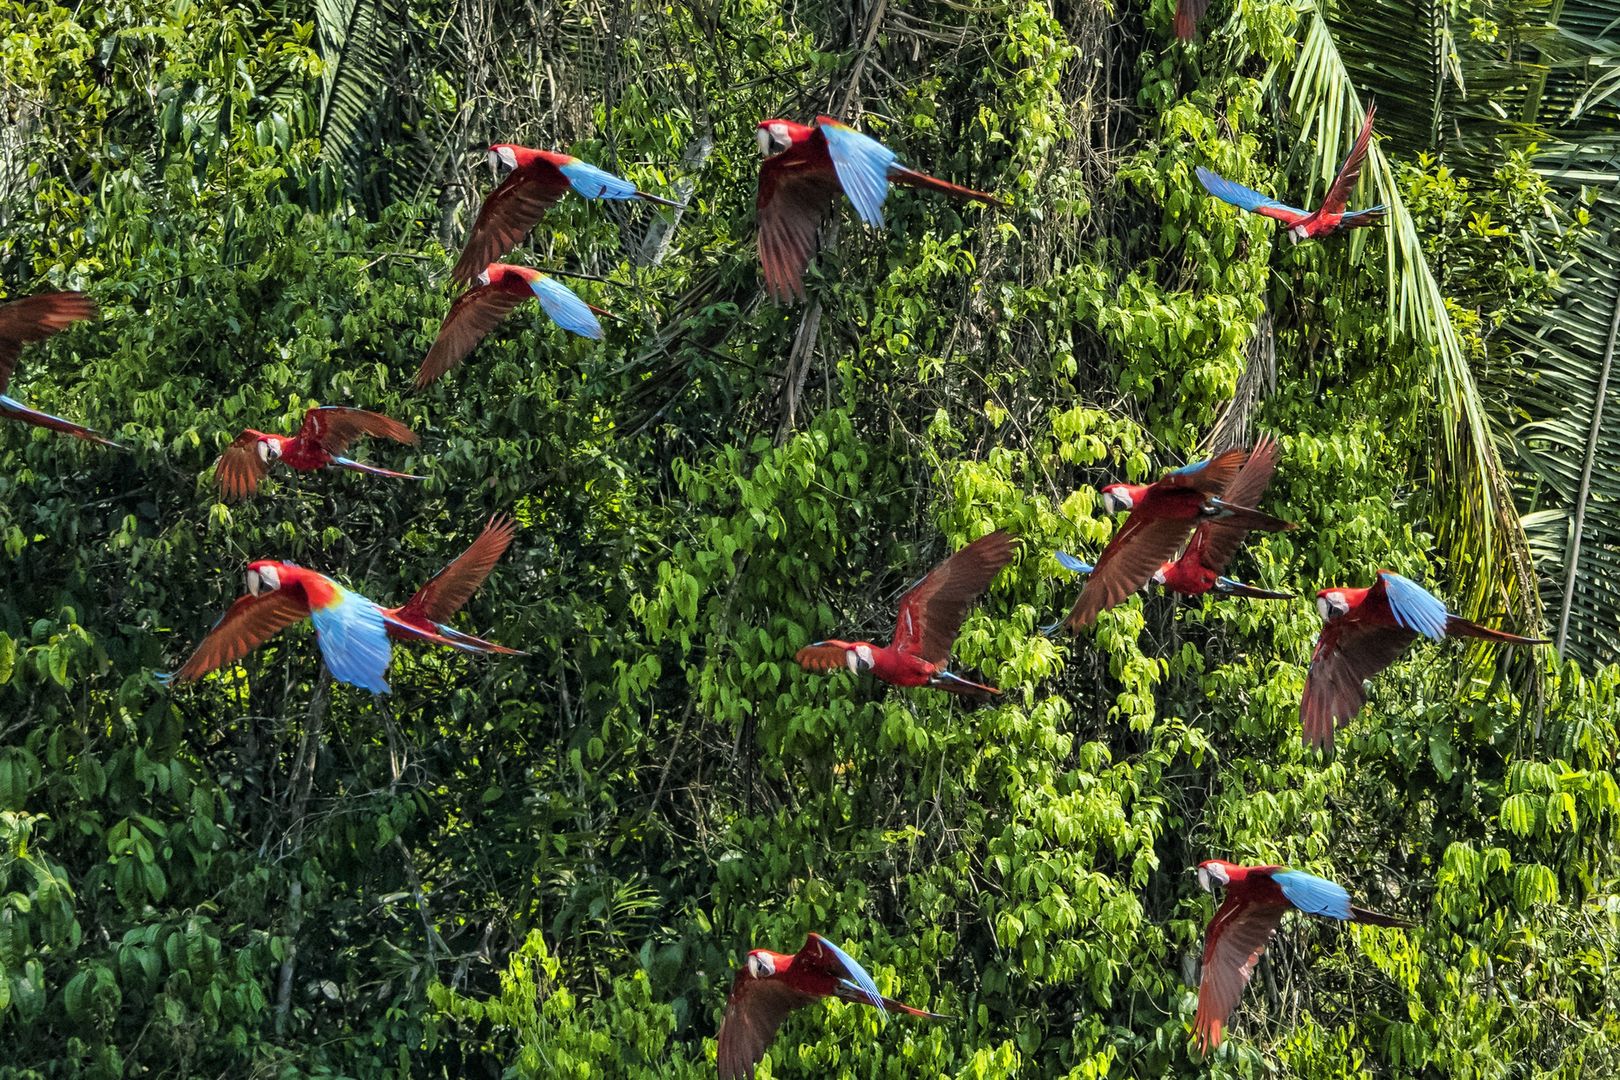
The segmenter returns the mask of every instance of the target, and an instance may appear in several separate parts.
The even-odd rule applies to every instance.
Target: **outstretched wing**
[[[1342,617],[1324,624],[1307,676],[1301,706],[1304,743],[1323,749],[1331,748],[1336,727],[1354,717],[1366,701],[1365,681],[1394,663],[1417,636],[1414,632],[1398,627],[1373,625]]]
[[[236,661],[280,631],[308,616],[311,612],[303,601],[283,589],[257,596],[245,595],[239,597],[199,644],[191,655],[169,679],[182,682],[195,680],[225,665]]]
[[[1310,216],[1306,211],[1282,203],[1245,186],[1224,178],[1199,165],[1195,171],[1200,182],[1211,195],[1241,209],[1280,221],[1290,226]]]
[[[717,1063],[719,1080],[746,1080],[751,1077],[786,1017],[794,1010],[816,1000],[814,996],[794,988],[778,978],[754,978],[744,968],[736,973],[717,1040],[718,1044]]]
[[[855,993],[849,1000],[859,1000],[876,1008],[881,1014],[886,1011],[885,1001],[871,977],[859,963],[823,936],[811,932],[795,958],[795,966],[804,963],[846,981]]]
[[[803,273],[817,247],[817,232],[827,216],[839,186],[837,178],[820,169],[798,151],[790,150],[764,161],[760,168],[756,206],[758,229],[758,252],[767,292],[777,304],[804,298]]]
[[[1256,444],[1237,474],[1220,494],[1222,501],[1239,507],[1254,508],[1263,496],[1275,472],[1278,450],[1276,441],[1265,435]],[[1196,527],[1189,551],[1195,553],[1202,565],[1219,574],[1225,570],[1246,538],[1249,530],[1203,523]]]
[[[1194,1029],[1201,1051],[1207,1054],[1220,1045],[1225,1027],[1251,976],[1255,965],[1278,928],[1287,908],[1286,904],[1237,901],[1229,894],[1207,928]]]
[[[1359,180],[1365,164],[1373,129],[1375,106],[1369,104],[1362,127],[1348,156],[1323,200],[1322,212],[1326,214],[1342,214],[1352,193]]]
[[[552,277],[540,275],[530,281],[529,286],[545,311],[555,324],[571,333],[598,341],[603,338],[603,330],[592,308],[568,288]]]
[[[329,406],[309,409],[306,413],[300,436],[319,445],[329,454],[336,456],[343,454],[358,437],[367,435],[390,439],[403,444],[416,445],[418,438],[413,431],[401,422],[377,413],[353,408]]]
[[[26,406],[12,398],[0,394],[0,418],[16,420],[27,424],[70,435],[96,444],[121,449],[126,449],[116,442],[85,426]]]
[[[1175,30],[1177,37],[1184,41],[1190,41],[1194,36],[1197,22],[1206,11],[1210,0],[1178,0],[1175,18]]]
[[[895,153],[876,140],[828,116],[817,116],[817,129],[824,138],[841,186],[860,217],[866,224],[877,227],[883,226],[882,205],[886,198],[889,184],[889,170],[896,160]]]
[[[511,519],[499,516],[490,519],[481,533],[464,552],[431,579],[400,609],[403,616],[418,616],[434,623],[443,623],[463,607],[482,584],[512,542],[515,527]]]
[[[1401,626],[1436,641],[1443,639],[1447,631],[1448,612],[1443,602],[1413,581],[1401,575],[1385,570],[1378,573],[1378,583],[1370,590],[1364,602],[1375,602],[1378,595],[1382,593],[1395,619]]]
[[[960,549],[935,567],[916,585],[901,598],[896,629],[890,648],[921,657],[937,666],[945,663],[970,605],[986,590],[998,571],[1014,558],[1013,537],[1005,531],[997,530]]]
[[[1093,623],[1099,613],[1120,603],[1146,584],[1160,567],[1175,556],[1191,528],[1190,523],[1183,520],[1145,519],[1134,511],[1122,529],[1105,548],[1064,623],[1069,630],[1076,631]]]
[[[66,291],[32,296],[0,306],[0,393],[5,392],[23,344],[42,340],[70,326],[73,322],[95,318],[99,312],[95,300],[80,292]]]
[[[472,282],[484,268],[517,246],[568,189],[569,181],[559,173],[551,175],[550,167],[543,171],[532,166],[512,171],[486,198],[463,250],[451,273],[455,281],[465,284]]]
[[[426,386],[463,361],[483,338],[503,320],[526,297],[491,286],[480,286],[469,290],[456,299],[441,326],[437,337],[421,365],[416,380],[417,389]]]
[[[1153,487],[1193,489],[1209,497],[1220,496],[1239,474],[1248,457],[1248,451],[1235,447],[1207,460],[1191,463],[1170,471],[1157,481]]]
[[[216,466],[216,481],[226,499],[239,500],[256,492],[259,484],[268,473],[268,465],[258,456],[257,445],[260,437],[256,432],[244,431],[223,452]]]
[[[1270,876],[1279,885],[1284,895],[1293,906],[1304,912],[1340,920],[1348,920],[1351,916],[1351,903],[1347,891],[1335,882],[1302,871],[1283,869],[1273,871]]]

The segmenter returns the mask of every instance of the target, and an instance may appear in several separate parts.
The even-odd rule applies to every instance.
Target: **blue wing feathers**
[[[882,996],[871,977],[859,964],[835,945],[818,935],[821,945],[835,956],[846,970],[855,986],[880,1013],[886,1012]]]
[[[575,334],[594,340],[602,340],[603,334],[602,327],[590,307],[568,288],[551,277],[541,276],[529,285],[550,318],[560,327]]]
[[[369,600],[334,584],[338,596],[337,603],[312,611],[311,618],[317,632],[317,639],[328,668],[335,678],[377,694],[390,693],[385,674],[392,658],[383,613]]]
[[[1089,574],[1093,572],[1094,568],[1092,564],[1087,563],[1064,551],[1058,551],[1054,553],[1058,561],[1065,569],[1078,574]]]
[[[588,199],[626,200],[636,197],[637,189],[634,184],[586,162],[576,160],[560,168],[575,192]]]
[[[1271,877],[1278,884],[1287,900],[1301,911],[1341,920],[1348,920],[1351,916],[1351,906],[1348,893],[1340,886],[1323,878],[1301,871],[1284,869],[1274,872]]]
[[[878,227],[883,225],[882,206],[888,191],[888,174],[896,159],[895,153],[874,139],[845,126],[823,122],[818,126],[825,139],[841,185],[860,217],[866,224]]]
[[[1386,594],[1392,613],[1401,626],[1438,641],[1445,637],[1448,613],[1444,603],[1415,582],[1394,572],[1384,571],[1378,575],[1385,584]]]

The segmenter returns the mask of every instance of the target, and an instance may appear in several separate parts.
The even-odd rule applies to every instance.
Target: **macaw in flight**
[[[439,572],[403,605],[397,608],[383,609],[388,635],[397,640],[421,640],[452,643],[466,651],[521,656],[526,654],[456,630],[446,624],[447,620],[464,606],[484,581],[512,542],[515,527],[509,518],[498,516],[490,519],[483,531],[463,554]]]
[[[762,120],[756,131],[760,150],[765,159],[760,168],[756,206],[758,222],[758,250],[768,293],[778,303],[805,298],[802,275],[815,249],[817,230],[828,214],[837,192],[846,192],[859,217],[869,226],[883,226],[882,206],[891,183],[933,190],[958,199],[1005,205],[995,196],[947,182],[897,163],[895,153],[873,139],[824,114],[811,127],[781,119]]]
[[[1197,872],[1200,887],[1208,893],[1223,887],[1226,896],[1207,928],[1194,1030],[1201,1052],[1208,1054],[1222,1043],[1224,1030],[1258,961],[1279,926],[1284,914],[1291,909],[1334,919],[1382,927],[1409,928],[1413,923],[1353,905],[1345,888],[1312,874],[1273,865],[1247,866],[1216,860],[1200,862]]]
[[[465,285],[473,281],[484,268],[511,250],[570,189],[586,199],[618,200],[639,199],[669,207],[682,205],[638,190],[634,184],[570,155],[498,142],[488,149],[488,161],[497,177],[506,169],[507,175],[485,199],[468,240],[452,272],[453,279]]]
[[[457,365],[518,305],[533,296],[553,322],[565,330],[593,340],[602,340],[603,330],[595,315],[608,313],[585,302],[557,280],[530,268],[497,262],[486,266],[476,277],[477,285],[456,298],[419,370],[415,386],[421,389]]]
[[[1191,41],[1195,34],[1196,24],[1207,10],[1210,0],[1178,0],[1175,18],[1175,33],[1181,41]]]
[[[81,292],[68,291],[42,294],[0,305],[0,417],[67,434],[101,445],[123,449],[119,444],[88,428],[28,407],[5,393],[24,344],[42,340],[61,331],[75,322],[95,318],[99,312],[94,300]]]
[[[1308,212],[1282,203],[1220,176],[1201,166],[1196,169],[1197,177],[1210,194],[1241,209],[1277,220],[1288,227],[1288,236],[1293,244],[1308,239],[1321,239],[1345,230],[1374,225],[1382,221],[1387,207],[1380,205],[1363,210],[1347,212],[1346,205],[1362,173],[1372,134],[1375,107],[1369,106],[1362,127],[1348,157],[1329,188],[1319,210]]]
[[[719,1080],[750,1080],[785,1018],[796,1009],[829,997],[875,1007],[883,1018],[891,1011],[928,1019],[951,1019],[882,996],[868,973],[846,953],[818,934],[811,933],[798,953],[791,956],[762,949],[750,951],[743,967],[736,972],[718,1038],[717,1064]]]
[[[1237,539],[1230,542],[1233,550],[1249,530],[1284,531],[1296,526],[1247,506],[1233,504],[1221,496],[1237,479],[1248,458],[1248,451],[1233,448],[1207,461],[1190,464],[1170,472],[1151,485],[1110,484],[1101,489],[1106,512],[1130,511],[1126,523],[1104,550],[1063,625],[1073,632],[1091,624],[1102,610],[1113,607],[1147,584],[1175,555],[1194,528],[1237,531]],[[1225,548],[1229,539],[1220,537],[1218,547]]]
[[[419,480],[425,477],[374,467],[342,456],[353,442],[364,436],[375,436],[414,446],[419,439],[406,425],[381,414],[353,408],[330,406],[307,409],[301,428],[294,437],[246,429],[225,449],[216,466],[216,480],[223,496],[236,501],[254,493],[277,461],[299,472],[331,468],[350,470],[373,476]]]
[[[803,647],[795,659],[806,671],[825,672],[844,667],[857,674],[867,670],[882,681],[901,687],[925,686],[971,697],[986,697],[1001,693],[997,688],[975,683],[945,670],[953,644],[971,604],[986,590],[998,571],[1014,558],[1013,536],[998,529],[950,555],[901,597],[895,634],[888,646],[828,639]]]
[[[1304,743],[1322,749],[1331,749],[1336,728],[1357,715],[1366,700],[1365,681],[1393,664],[1420,635],[1437,642],[1450,635],[1518,646],[1548,644],[1548,640],[1520,636],[1488,628],[1450,613],[1443,602],[1415,582],[1391,571],[1379,570],[1375,584],[1368,588],[1333,587],[1317,592],[1317,609],[1324,623],[1308,671],[1301,706]]]

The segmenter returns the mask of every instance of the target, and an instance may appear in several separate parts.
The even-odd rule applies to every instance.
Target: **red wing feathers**
[[[834,197],[841,191],[836,176],[789,152],[767,160],[761,165],[756,206],[758,225],[758,251],[767,292],[777,304],[804,298],[803,273],[817,247],[817,231],[829,212]]]
[[[216,467],[216,481],[224,497],[230,500],[239,500],[255,493],[261,480],[268,474],[268,466],[258,455],[257,446],[260,435],[251,431],[245,431],[223,451]]]
[[[1275,471],[1279,448],[1274,440],[1267,436],[1258,441],[1237,474],[1220,495],[1223,502],[1246,508],[1256,507],[1268,488]],[[1224,572],[1248,534],[1248,530],[1205,523],[1197,527],[1192,543],[1198,548],[1198,556],[1202,564],[1218,574]]]
[[[1210,0],[1179,0],[1175,17],[1175,30],[1177,37],[1183,41],[1190,41],[1194,36],[1197,22],[1206,11]]]
[[[1417,636],[1414,632],[1394,625],[1370,625],[1354,621],[1337,620],[1325,624],[1308,671],[1301,707],[1304,743],[1323,749],[1331,749],[1336,728],[1358,714],[1366,699],[1365,681],[1394,663]]]
[[[463,361],[482,339],[528,296],[504,291],[490,286],[478,286],[464,293],[455,300],[418,372],[415,385],[419,389],[426,386]]]
[[[23,344],[42,340],[66,328],[77,321],[95,318],[99,312],[95,301],[84,293],[68,291],[42,294],[0,305],[0,392],[5,392]]]
[[[945,664],[970,605],[984,593],[995,576],[1014,556],[1013,537],[1005,531],[997,530],[960,549],[939,564],[901,598],[897,625],[891,648],[918,656],[938,666]]]
[[[1169,473],[1157,481],[1153,487],[1180,488],[1191,488],[1207,496],[1218,497],[1237,477],[1248,457],[1248,451],[1240,448],[1235,448],[1226,451],[1205,462],[1198,468],[1185,467]]]
[[[431,579],[400,609],[402,614],[419,615],[434,623],[446,623],[454,613],[461,609],[486,579],[512,542],[515,526],[509,518],[498,516],[491,519],[482,532],[464,552]]]
[[[746,1080],[754,1075],[755,1068],[773,1040],[781,1024],[792,1011],[816,1000],[814,996],[794,988],[776,978],[752,978],[745,968],[736,973],[718,1037],[717,1063],[719,1080]]]
[[[1207,930],[1194,1028],[1201,1052],[1208,1054],[1221,1044],[1224,1029],[1250,978],[1254,967],[1290,906],[1282,903],[1237,902],[1229,895],[1212,920]]]
[[[491,263],[514,248],[538,223],[546,211],[556,204],[570,186],[559,171],[553,184],[521,168],[511,173],[486,197],[465,246],[452,271],[453,280],[465,284],[471,282]]]
[[[1100,612],[1117,605],[1146,584],[1163,564],[1174,557],[1190,530],[1192,524],[1184,520],[1144,519],[1134,512],[1104,550],[1063,625],[1073,632],[1091,624]]]
[[[310,409],[306,413],[300,435],[316,443],[329,454],[336,456],[345,453],[351,444],[363,435],[390,439],[403,444],[414,445],[419,441],[417,435],[404,424],[387,416],[365,410],[336,406]]]
[[[1363,170],[1373,130],[1375,106],[1369,105],[1364,122],[1350,153],[1324,198],[1322,212],[1329,214],[1342,214]]]
[[[205,637],[173,677],[176,681],[191,681],[241,658],[283,629],[310,615],[307,605],[287,592],[278,590],[255,597],[250,595],[239,597]]]
[[[847,666],[847,651],[840,646],[826,645],[809,645],[799,650],[795,658],[796,662],[805,670],[813,672],[827,672],[842,669]]]

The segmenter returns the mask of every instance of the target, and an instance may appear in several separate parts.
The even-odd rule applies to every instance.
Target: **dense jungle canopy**
[[[1593,0],[1213,0],[1191,45],[1175,40],[1172,0],[704,0],[674,5],[588,0],[0,0],[0,300],[79,287],[103,314],[25,352],[10,393],[117,437],[126,453],[0,424],[0,1071],[3,1077],[708,1077],[734,969],[752,947],[792,952],[812,929],[847,947],[888,993],[960,1019],[932,1024],[831,1003],[789,1019],[760,1077],[1572,1077],[1620,1069],[1620,732],[1620,424],[1610,380],[1620,316],[1620,3]],[[250,558],[290,559],[397,604],[499,513],[516,518],[516,542],[456,625],[529,652],[517,660],[397,648],[387,698],[332,683],[305,628],[190,687],[160,684],[238,593]],[[1239,576],[1302,595],[1291,603],[1133,598],[1078,636],[1041,636],[1079,589],[1053,552],[1094,557],[1116,528],[1097,486],[1144,479],[1270,431],[1283,448],[1267,507],[1301,527],[1249,541]],[[614,314],[601,344],[562,334],[531,304],[422,394],[410,382],[455,292],[448,272],[490,182],[484,149],[497,140],[567,150],[689,208],[563,200],[515,254]],[[1005,210],[898,190],[878,231],[839,206],[798,307],[768,302],[753,247],[758,120],[841,116],[933,174],[1004,197]],[[1298,700],[1320,623],[1309,598],[1328,584],[1364,585],[1384,566],[1426,583],[1464,615],[1558,642],[1537,651],[1419,645],[1380,679],[1329,757],[1301,746]],[[1189,870],[1208,857],[1307,868],[1417,927],[1372,931],[1291,915],[1258,968],[1224,1047],[1206,1060],[1189,1041],[1204,929],[1215,907]],[[1023,540],[958,639],[954,662],[1006,690],[989,706],[797,668],[795,650],[834,634],[887,640],[898,595],[939,558],[997,527]],[[420,447],[370,446],[366,458],[429,478],[417,484],[279,471],[255,500],[220,502],[212,464],[242,428],[290,432],[312,403],[375,408],[415,427]],[[1390,205],[1385,228],[1295,247],[1273,223],[1208,198],[1196,165],[1311,207],[1373,101],[1379,131],[1358,198]]]

